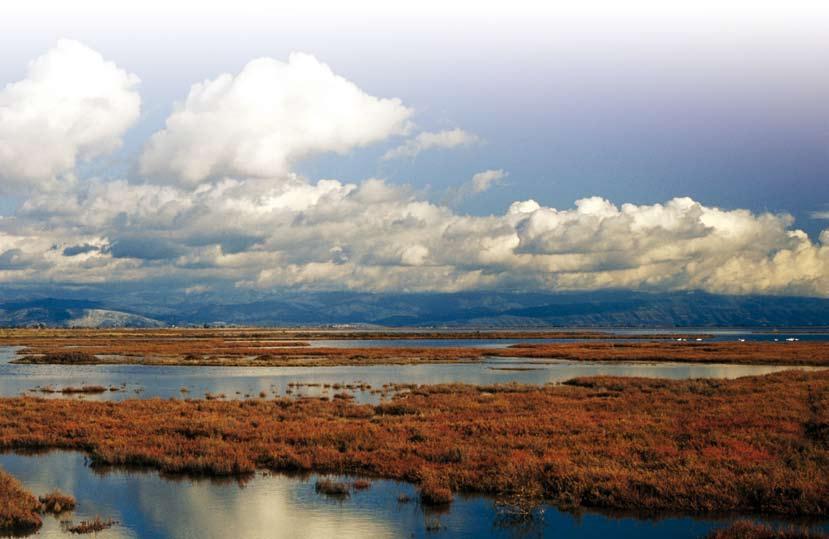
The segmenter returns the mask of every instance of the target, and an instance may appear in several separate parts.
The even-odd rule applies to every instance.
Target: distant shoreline
[[[78,365],[103,364],[130,364],[208,366],[344,366],[392,364],[453,363],[480,361],[488,357],[514,357],[572,361],[721,363],[796,366],[829,366],[829,340],[731,341],[707,341],[708,334],[627,334],[622,336],[596,332],[577,333],[509,332],[492,332],[487,337],[474,332],[438,333],[365,333],[351,332],[333,333],[304,330],[202,330],[170,329],[159,330],[0,330],[0,345],[21,346],[14,363]],[[511,339],[519,342],[503,348],[468,346],[412,346],[342,347],[308,346],[313,340],[331,340],[333,336],[338,340],[490,340]],[[520,342],[543,338],[557,339],[562,342]]]

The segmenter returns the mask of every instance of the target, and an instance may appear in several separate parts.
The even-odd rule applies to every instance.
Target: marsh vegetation
[[[790,341],[708,342],[703,335],[691,339],[674,334],[632,335],[628,334],[560,332],[476,332],[476,342],[521,338],[537,339],[539,335],[547,335],[545,342],[519,342],[499,348],[468,346],[359,346],[360,339],[367,335],[379,342],[392,339],[416,343],[423,334],[435,341],[460,339],[468,333],[447,332],[407,334],[403,333],[335,333],[337,339],[357,342],[353,347],[309,346],[309,341],[286,340],[297,338],[314,339],[331,333],[276,330],[154,330],[150,331],[120,330],[63,331],[59,330],[3,330],[0,334],[0,342],[21,347],[16,363],[68,365],[123,364],[210,366],[347,366],[479,362],[487,358],[521,358],[617,362],[670,362],[829,366],[829,340]]]
[[[383,405],[360,405],[346,400],[294,399],[227,401],[130,400],[118,403],[22,398],[0,399],[0,447],[7,450],[63,448],[86,451],[93,464],[140,466],[172,473],[243,475],[262,469],[376,476],[418,483],[423,503],[447,503],[457,491],[509,496],[524,488],[561,507],[591,507],[695,512],[738,511],[800,515],[827,515],[829,444],[829,372],[789,372],[735,380],[666,380],[599,377],[575,380],[563,386],[492,386],[444,385],[415,387]]]

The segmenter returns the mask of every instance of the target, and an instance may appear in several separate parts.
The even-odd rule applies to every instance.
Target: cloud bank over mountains
[[[408,188],[371,177],[358,182],[300,177],[293,166],[302,159],[326,153],[344,154],[370,144],[397,143],[384,157],[411,157],[431,148],[454,149],[479,142],[481,138],[462,130],[417,133],[414,111],[398,100],[370,95],[310,55],[293,53],[286,62],[265,58],[251,61],[237,75],[227,74],[196,84],[144,147],[133,178],[83,178],[77,163],[117,150],[123,134],[139,117],[138,79],[77,42],[63,41],[31,64],[25,80],[7,85],[0,93],[0,191],[26,194],[15,215],[0,216],[0,283],[104,283],[138,281],[207,291],[214,282],[259,289],[343,289],[373,291],[454,291],[475,289],[566,290],[625,288],[648,290],[700,289],[718,293],[760,293],[829,296],[829,229],[815,241],[796,228],[790,215],[710,208],[684,196],[653,205],[615,204],[598,196],[577,201],[573,208],[555,209],[531,200],[507,202],[501,215],[472,216],[424,199]],[[496,188],[509,172],[492,169],[476,174],[466,188],[472,194]]]

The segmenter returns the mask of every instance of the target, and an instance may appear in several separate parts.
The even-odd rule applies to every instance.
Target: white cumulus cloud
[[[123,134],[140,115],[140,97],[135,89],[140,79],[106,60],[97,52],[75,41],[61,39],[55,47],[30,63],[25,79],[7,85],[0,93],[0,190],[12,191],[46,187],[61,176],[72,172],[78,159],[89,159],[118,149]]]
[[[416,156],[421,152],[435,148],[449,149],[461,146],[470,146],[480,142],[480,137],[459,128],[449,130],[445,130],[437,132],[423,132],[399,146],[387,151],[383,156],[384,160],[407,157],[412,158]]]
[[[76,160],[110,151],[138,113],[137,80],[78,43],[63,42],[32,64],[26,80],[7,86],[0,96],[0,170],[5,186],[34,187],[13,216],[0,216],[0,283],[161,283],[191,294],[229,286],[254,289],[345,289],[371,291],[452,291],[477,289],[562,291],[613,288],[652,290],[698,290],[734,294],[786,294],[829,297],[829,229],[814,240],[795,227],[792,216],[707,206],[685,196],[656,204],[616,204],[600,196],[578,199],[572,207],[556,208],[531,200],[506,202],[501,215],[474,216],[425,200],[410,189],[374,177],[350,184],[336,179],[307,180],[290,170],[294,161],[319,152],[342,152],[406,131],[411,111],[396,100],[371,97],[310,56],[294,54],[287,63],[266,59],[252,61],[237,76],[225,75],[197,85],[148,144],[141,163],[146,172],[170,179],[170,185],[123,180],[77,178],[59,190],[43,188],[72,175]],[[402,145],[401,155],[413,155],[427,148],[459,146],[478,139],[461,130],[422,134]],[[502,181],[507,172],[496,168],[475,174],[454,191],[458,197],[483,192]]]
[[[237,75],[224,74],[214,79],[193,85],[185,101],[178,105],[166,122],[166,127],[152,136],[141,157],[141,173],[160,177],[171,176],[191,186],[213,176],[232,175],[255,177],[278,177],[288,173],[292,163],[304,157],[325,152],[342,153],[406,132],[411,111],[397,99],[381,99],[367,94],[350,81],[333,73],[329,67],[308,54],[293,53],[287,63],[268,58],[253,60]]]

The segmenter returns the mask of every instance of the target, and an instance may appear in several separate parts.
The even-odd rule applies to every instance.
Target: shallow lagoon
[[[578,362],[563,360],[541,360],[518,358],[492,358],[476,363],[314,367],[220,367],[121,365],[26,365],[8,363],[15,356],[16,348],[0,348],[0,396],[16,396],[24,393],[51,398],[65,397],[59,393],[46,394],[28,391],[34,388],[95,385],[124,387],[124,390],[81,396],[86,399],[119,400],[130,398],[202,398],[207,393],[224,395],[228,398],[256,397],[263,392],[269,397],[286,395],[289,390],[295,396],[316,396],[325,394],[322,387],[292,387],[288,384],[341,384],[366,383],[376,390],[389,383],[412,384],[466,383],[484,385],[510,383],[535,384],[558,383],[575,377],[601,375],[655,377],[674,379],[701,378],[730,378],[771,373],[787,369],[781,366],[634,362]],[[359,402],[378,402],[380,395],[366,391],[357,391],[353,394]],[[333,388],[326,393],[333,394]]]
[[[410,537],[514,538],[518,537],[595,538],[617,537],[644,538],[659,537],[696,538],[731,521],[735,517],[701,518],[681,517],[641,518],[586,512],[576,515],[546,507],[542,518],[529,525],[505,526],[497,514],[492,499],[482,496],[458,496],[445,512],[425,511],[417,502],[416,490],[412,485],[390,481],[374,481],[370,489],[354,492],[346,499],[329,498],[314,492],[315,474],[303,478],[281,475],[259,474],[244,483],[186,478],[162,478],[158,473],[118,470],[100,471],[89,468],[80,452],[54,452],[33,456],[0,454],[0,465],[38,495],[58,487],[78,499],[77,510],[59,517],[76,521],[97,517],[117,519],[118,525],[97,535],[100,539],[119,538],[242,538],[249,539],[270,538],[371,537],[375,538]],[[61,530],[59,519],[47,515],[39,536],[48,538],[75,537]],[[829,532],[829,521],[808,523]],[[399,494],[408,494],[413,502],[398,503]],[[436,524],[440,524],[440,530],[426,530]]]

